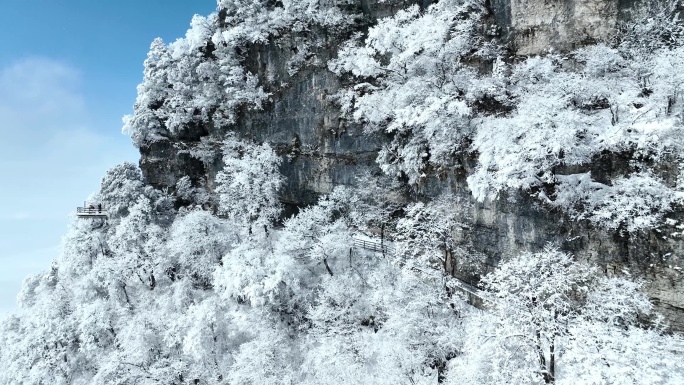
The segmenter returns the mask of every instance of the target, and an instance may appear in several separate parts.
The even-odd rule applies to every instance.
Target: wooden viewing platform
[[[90,206],[85,207],[77,207],[76,215],[79,217],[108,217],[108,212],[104,207]]]

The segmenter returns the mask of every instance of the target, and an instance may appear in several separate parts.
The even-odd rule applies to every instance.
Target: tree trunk
[[[538,354],[540,366],[541,371],[544,373],[545,381],[548,383],[546,380],[547,367],[545,355],[541,345],[541,335],[539,330],[537,330],[535,334],[536,334],[536,349]]]
[[[549,361],[548,376],[550,377],[547,383],[553,383],[555,380],[555,336],[551,341],[549,350],[550,354]]]
[[[150,290],[154,290],[156,286],[156,279],[153,272],[151,272],[149,278],[149,284]]]
[[[332,275],[333,277],[333,273],[330,267],[329,266],[326,258],[324,258],[323,261],[325,266],[327,270],[331,277]]]
[[[125,283],[122,283],[122,290],[124,294],[126,301],[129,307],[130,308],[132,309],[133,307],[130,301],[130,300],[129,296],[127,292],[126,285]]]
[[[384,239],[384,231],[385,225],[384,221],[381,225],[381,249],[383,257],[383,258],[387,256],[385,254]]]
[[[551,336],[549,351],[550,354],[549,361],[548,373],[549,379],[546,383],[551,383],[555,382],[555,339],[556,335],[555,334]],[[557,322],[558,316],[558,311],[554,309],[554,322]]]
[[[454,276],[456,271],[456,265],[454,260],[452,251],[448,248],[445,247],[444,254],[444,269],[445,273],[450,274],[448,275]]]

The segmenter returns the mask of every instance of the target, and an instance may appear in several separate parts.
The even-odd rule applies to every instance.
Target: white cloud
[[[28,141],[41,141],[45,139],[45,134],[56,128],[75,128],[82,124],[80,119],[87,115],[84,97],[78,91],[81,81],[81,76],[78,71],[62,63],[53,60],[40,58],[32,58],[19,61],[0,69],[0,133],[4,136],[9,134],[14,140]]]
[[[95,188],[106,169],[124,160],[135,159],[135,152],[128,139],[119,134],[119,126],[110,131],[103,131],[94,118],[90,115],[86,97],[81,89],[84,79],[79,70],[61,62],[44,58],[31,58],[22,60],[0,68],[0,155],[0,183],[8,183],[8,188],[0,190],[0,217],[6,217],[16,211],[27,213],[26,209],[18,210],[12,209],[14,205],[39,200],[42,204],[42,211],[53,208],[53,204],[46,208],[45,204],[58,200],[69,199],[79,202]],[[77,195],[70,198],[64,195],[73,192]]]
[[[47,58],[28,58],[4,66],[0,62],[0,259],[4,267],[0,271],[0,281],[12,282],[14,286],[8,284],[0,286],[0,307],[14,300],[24,276],[49,268],[49,260],[57,256],[56,248],[65,231],[69,213],[97,188],[105,170],[125,160],[134,160],[138,157],[129,139],[120,134],[119,127],[102,128],[91,114],[89,100],[82,87],[85,82],[84,74],[68,64]]]

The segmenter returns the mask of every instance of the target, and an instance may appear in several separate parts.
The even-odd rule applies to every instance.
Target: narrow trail
[[[399,255],[392,244],[384,243],[380,239],[354,237],[354,247],[382,254],[400,267],[407,267],[411,270],[427,280],[444,284],[451,288],[459,291],[465,295],[469,304],[478,308],[483,308],[484,300],[482,290],[466,282],[455,277],[445,275],[436,270],[428,270],[419,268],[415,266],[408,266],[406,260]]]

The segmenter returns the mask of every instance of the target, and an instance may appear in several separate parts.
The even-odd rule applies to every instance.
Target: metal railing
[[[379,240],[373,240],[354,238],[354,246],[360,248],[375,252],[382,252],[393,259],[395,263],[403,267],[407,266],[406,261],[397,254],[393,245],[380,242]],[[481,308],[484,300],[480,289],[456,277],[451,276],[447,278],[448,285],[453,288],[459,290],[465,294],[468,298],[467,302],[476,307]],[[414,266],[409,266],[410,270],[420,274],[430,279],[437,280],[441,280],[445,278],[443,275],[434,274]]]
[[[390,245],[377,241],[355,238],[354,239],[354,246],[368,250],[378,252],[385,252],[383,253],[394,255],[394,247]]]

